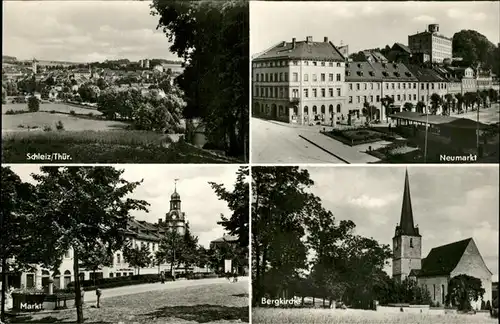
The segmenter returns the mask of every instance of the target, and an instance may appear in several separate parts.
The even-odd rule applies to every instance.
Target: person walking
[[[165,283],[165,277],[164,272],[161,272],[160,277],[162,285],[163,284]]]

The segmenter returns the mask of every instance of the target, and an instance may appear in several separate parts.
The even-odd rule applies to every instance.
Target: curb
[[[350,162],[342,158],[328,150],[319,145],[312,141],[308,139],[302,135],[299,134],[299,137],[305,140],[311,144],[317,147],[327,153],[333,156],[338,159],[347,164],[351,164]]]

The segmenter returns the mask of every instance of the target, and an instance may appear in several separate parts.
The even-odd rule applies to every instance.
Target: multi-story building
[[[414,65],[408,64],[407,67],[411,72],[418,80],[418,91],[417,100],[423,102],[427,107],[431,102],[431,98],[433,94],[438,94],[443,101],[447,92],[448,84],[448,80],[443,76],[439,74],[436,70],[429,68],[423,67],[418,65]]]
[[[485,90],[492,89],[493,87],[493,79],[491,70],[484,70],[478,69],[476,73],[476,82],[477,90]]]
[[[128,243],[133,247],[145,246],[150,251],[152,256],[158,251],[160,242],[167,231],[175,229],[181,235],[185,233],[185,229],[189,226],[185,214],[181,209],[181,201],[180,196],[175,189],[170,201],[170,210],[166,215],[164,220],[160,218],[157,223],[152,223],[131,219],[128,223],[127,229],[123,233]],[[36,272],[21,273],[17,275],[9,275],[8,282],[14,287],[24,287],[28,288],[35,287],[39,288],[46,287],[49,282],[49,278],[54,279],[54,288],[65,288],[69,282],[74,281],[73,262],[73,251],[71,248],[65,255],[60,266],[57,271],[51,271],[40,266],[36,266]],[[131,267],[125,260],[123,254],[123,250],[118,250],[113,253],[113,265],[110,267],[104,267],[100,270],[94,273],[81,268],[79,277],[83,280],[89,280],[94,278],[109,278],[134,275],[138,273],[138,269]],[[139,270],[139,274],[146,274],[159,273],[159,271],[170,272],[170,265],[166,263],[159,265],[153,265]],[[195,268],[194,271],[202,271],[201,269]],[[181,273],[188,269],[180,269]]]
[[[452,39],[439,34],[439,24],[430,24],[427,30],[423,32],[408,36],[408,46],[413,54],[423,56],[425,61],[425,57],[429,57],[430,61],[434,63],[442,63],[444,59],[452,58]]]
[[[370,119],[385,119],[387,114],[381,100],[387,96],[391,97],[394,101],[389,113],[400,111],[406,102],[416,103],[418,90],[417,87],[417,80],[403,64],[395,63],[349,62],[346,67],[347,99],[347,109],[340,116],[340,122],[356,122],[363,114],[364,103],[367,102],[372,106],[376,106],[376,116],[370,116]]]
[[[312,37],[307,37],[305,41],[297,41],[294,37],[291,42],[282,41],[253,59],[252,68],[253,99],[252,110],[254,115],[300,124],[323,123],[329,124],[334,122],[336,114],[341,114],[346,99],[345,86],[345,58],[335,46],[325,37],[323,42],[314,42]]]

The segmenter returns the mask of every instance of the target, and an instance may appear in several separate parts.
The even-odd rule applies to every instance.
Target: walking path
[[[155,283],[112,288],[102,289],[101,299],[141,293],[153,291],[164,290],[179,288],[198,286],[214,284],[220,284],[229,283],[227,278],[212,278],[208,279],[188,280],[167,281],[163,284],[159,283]],[[84,300],[85,303],[96,302],[97,299],[94,291],[85,291]],[[248,282],[248,277],[238,277],[238,282]]]

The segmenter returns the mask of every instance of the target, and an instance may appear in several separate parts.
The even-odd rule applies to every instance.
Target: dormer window
[[[411,77],[411,73],[409,72],[405,72],[405,74],[407,77]]]
[[[357,64],[358,68],[361,68],[361,64],[359,63]]]
[[[389,74],[385,71],[383,71],[383,74],[386,78],[388,75]]]
[[[374,72],[372,71],[369,72],[370,76],[374,76]]]

